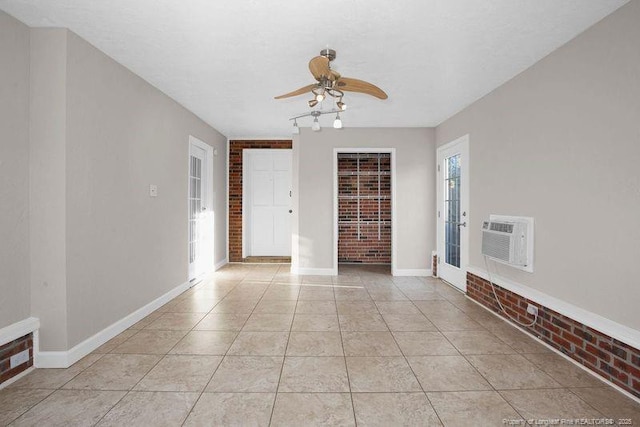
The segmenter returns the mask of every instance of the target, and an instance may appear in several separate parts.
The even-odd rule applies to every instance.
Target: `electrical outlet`
[[[29,361],[29,350],[25,350],[15,355],[10,358],[10,369],[14,369],[13,368]]]
[[[530,315],[538,316],[538,307],[534,306],[534,305],[529,303],[527,307],[527,313],[532,314]]]

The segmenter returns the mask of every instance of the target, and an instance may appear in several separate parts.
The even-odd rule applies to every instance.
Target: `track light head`
[[[333,127],[336,129],[342,129],[343,127],[342,122],[340,118],[339,113],[338,113],[335,120],[334,119]]]
[[[336,103],[336,104],[339,110],[342,111],[346,110],[347,106],[347,105],[340,100]]]
[[[294,120],[292,132],[292,134],[300,134],[300,129],[297,123],[297,120]]]
[[[313,122],[312,125],[311,129],[316,132],[320,131],[321,129],[319,122],[317,117],[315,117]]]
[[[315,99],[311,99],[313,100],[308,101],[308,106],[312,108],[318,104],[318,101]]]

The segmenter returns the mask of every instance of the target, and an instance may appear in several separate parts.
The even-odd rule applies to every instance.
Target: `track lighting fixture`
[[[343,125],[340,116],[341,110],[333,109],[329,111],[314,110],[310,112],[293,117],[288,120],[294,121],[293,125],[292,134],[300,134],[300,129],[297,123],[297,119],[305,117],[313,117],[314,119],[311,126],[311,129],[316,132],[321,131],[321,126],[318,119],[321,115],[330,114],[336,114],[336,117],[333,123],[333,127],[336,129],[342,129]]]
[[[339,113],[337,113],[336,118],[334,121],[333,126],[336,129],[342,129],[342,121],[341,121]]]

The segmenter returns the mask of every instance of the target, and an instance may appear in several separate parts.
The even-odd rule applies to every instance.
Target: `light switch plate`
[[[152,197],[157,197],[157,185],[153,184],[150,184],[149,189],[149,196]]]

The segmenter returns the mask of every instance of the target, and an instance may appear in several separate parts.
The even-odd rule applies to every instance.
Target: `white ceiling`
[[[344,76],[364,79],[377,85],[388,93],[390,99],[384,100],[349,92],[343,100],[350,106],[343,116],[345,127],[422,127],[435,126],[528,67],[622,5],[628,0],[350,0],[300,1],[294,0],[0,0],[0,8],[31,26],[67,27],[163,91],[230,138],[289,137],[291,127],[288,117],[309,111],[306,95],[285,100],[273,100],[275,96],[314,82],[307,68],[308,61],[327,45],[338,52],[332,67]],[[320,119],[323,126],[329,126],[334,117],[324,116]],[[311,120],[300,120],[300,126],[310,126]],[[331,109],[332,103],[325,101],[324,109]]]

